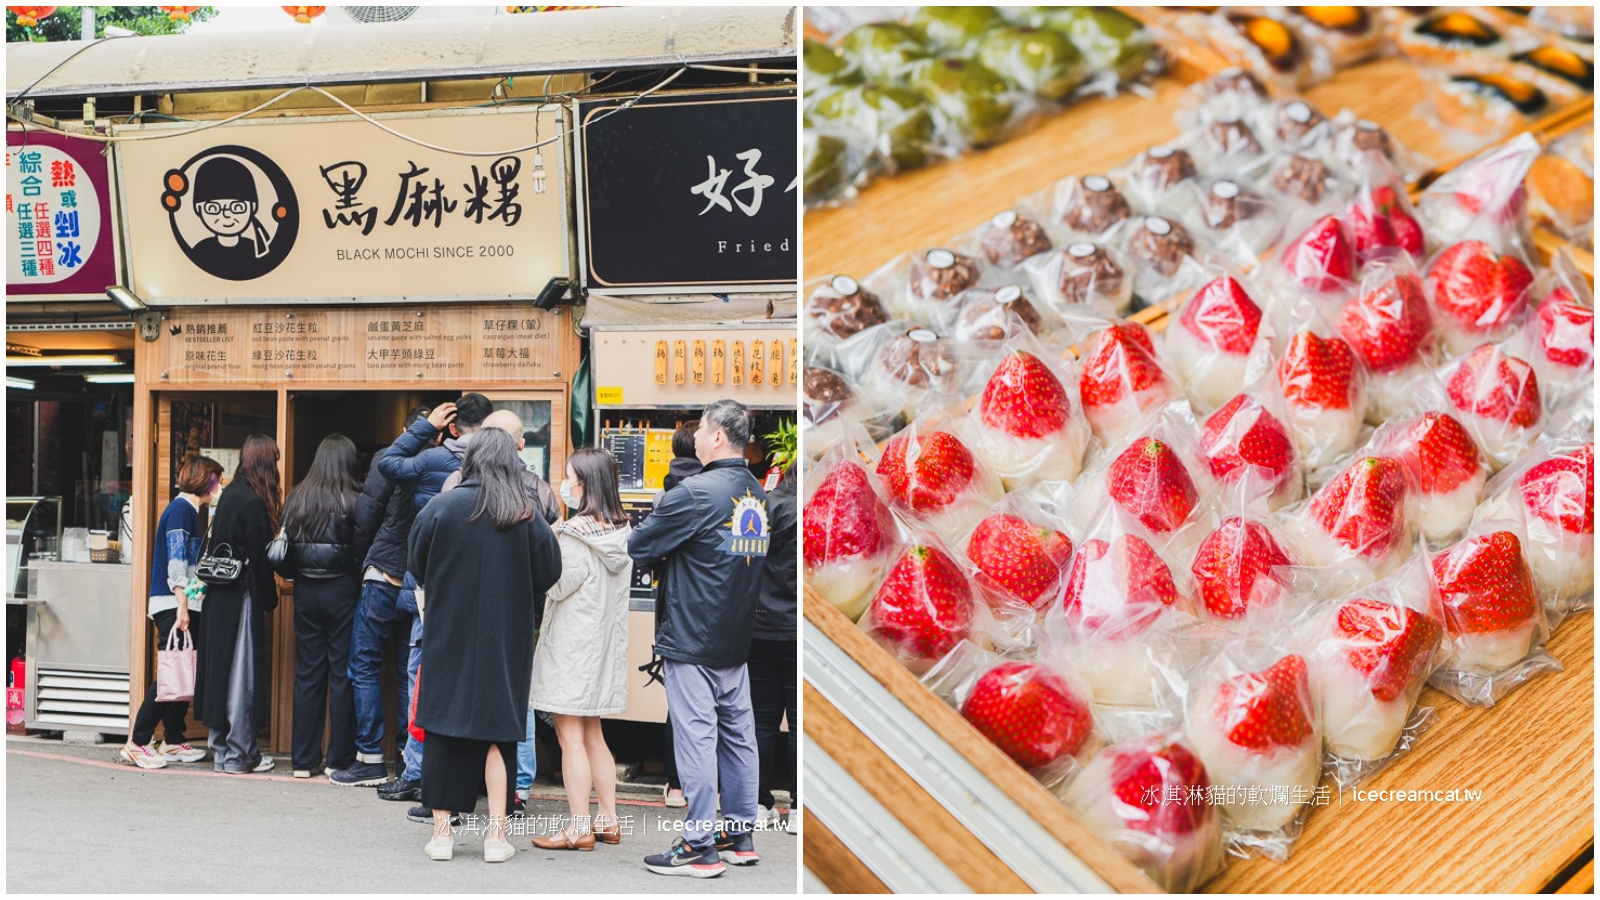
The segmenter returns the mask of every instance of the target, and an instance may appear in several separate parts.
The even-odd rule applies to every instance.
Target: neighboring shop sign
[[[471,157],[428,150],[350,116],[286,121],[250,122],[167,139],[123,142],[116,149],[134,292],[154,304],[421,299],[521,299],[535,296],[550,278],[569,274],[563,149],[560,143],[516,155]],[[451,149],[489,151],[529,145],[562,130],[558,111],[515,110],[382,116],[387,125],[414,138]],[[147,134],[165,125],[118,131]]]
[[[795,282],[798,269],[797,210],[799,187],[795,134],[796,102],[792,91],[753,92],[653,98],[610,116],[622,101],[598,100],[579,104],[579,122],[590,124],[580,133],[581,212],[587,283],[615,294],[692,287],[698,292],[751,290]]]
[[[49,299],[106,299],[106,288],[119,282],[110,211],[111,192],[103,143],[37,131],[8,130],[6,163],[7,271],[7,295]]]
[[[657,332],[631,331],[597,331],[592,337],[597,404],[603,407],[702,406],[725,396],[754,406],[795,406],[799,369],[796,331],[792,329],[733,329]]]
[[[435,306],[427,309],[359,307],[303,310],[222,308],[172,311],[156,344],[146,378],[153,383],[250,383],[289,380],[307,382],[492,382],[570,378],[576,365],[576,340],[562,315],[531,308],[499,306]]]

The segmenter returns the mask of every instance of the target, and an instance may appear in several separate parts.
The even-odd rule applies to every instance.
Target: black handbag
[[[235,586],[243,580],[248,561],[234,558],[230,544],[224,543],[213,548],[211,552],[202,556],[197,565],[196,576],[204,583],[210,586]]]
[[[286,580],[294,580],[294,573],[289,563],[290,550],[285,527],[280,527],[280,531],[274,539],[268,544],[266,554],[269,565],[275,573]]]

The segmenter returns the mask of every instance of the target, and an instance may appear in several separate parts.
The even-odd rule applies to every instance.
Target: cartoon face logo
[[[227,145],[208,149],[166,174],[162,204],[168,213],[175,239],[189,260],[208,274],[231,281],[253,280],[273,271],[289,255],[298,232],[299,212],[294,190],[283,170],[261,153],[241,146]]]

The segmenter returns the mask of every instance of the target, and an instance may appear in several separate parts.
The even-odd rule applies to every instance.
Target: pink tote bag
[[[184,645],[178,646],[179,629],[174,627],[169,634],[167,647],[158,651],[158,664],[156,700],[161,702],[174,701],[187,701],[193,699],[196,676],[197,657],[192,638],[188,631],[182,631]]]

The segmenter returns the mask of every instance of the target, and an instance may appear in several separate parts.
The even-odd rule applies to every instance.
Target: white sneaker
[[[775,829],[779,824],[778,812],[775,808],[771,809],[758,804],[757,812],[754,824],[755,830],[762,830]]]
[[[166,767],[168,763],[167,757],[158,753],[147,745],[138,745],[128,741],[119,752],[120,758],[129,763],[138,767],[148,769],[158,769]]]
[[[202,761],[206,755],[205,751],[194,747],[186,742],[177,744],[169,744],[165,742],[161,742],[155,745],[155,752],[172,761],[188,763]]]
[[[257,765],[253,767],[252,772],[257,773],[263,773],[272,771],[275,766],[275,758],[269,755],[263,755]]]
[[[435,836],[424,846],[425,854],[431,859],[438,861],[447,861],[453,858],[453,838],[447,837],[443,838]]]
[[[504,862],[514,857],[516,851],[508,841],[504,840],[493,841],[485,840],[483,847],[484,861],[492,863]]]
[[[802,811],[800,807],[793,807],[789,812],[786,828],[786,832],[791,835],[798,835],[800,830]]]

